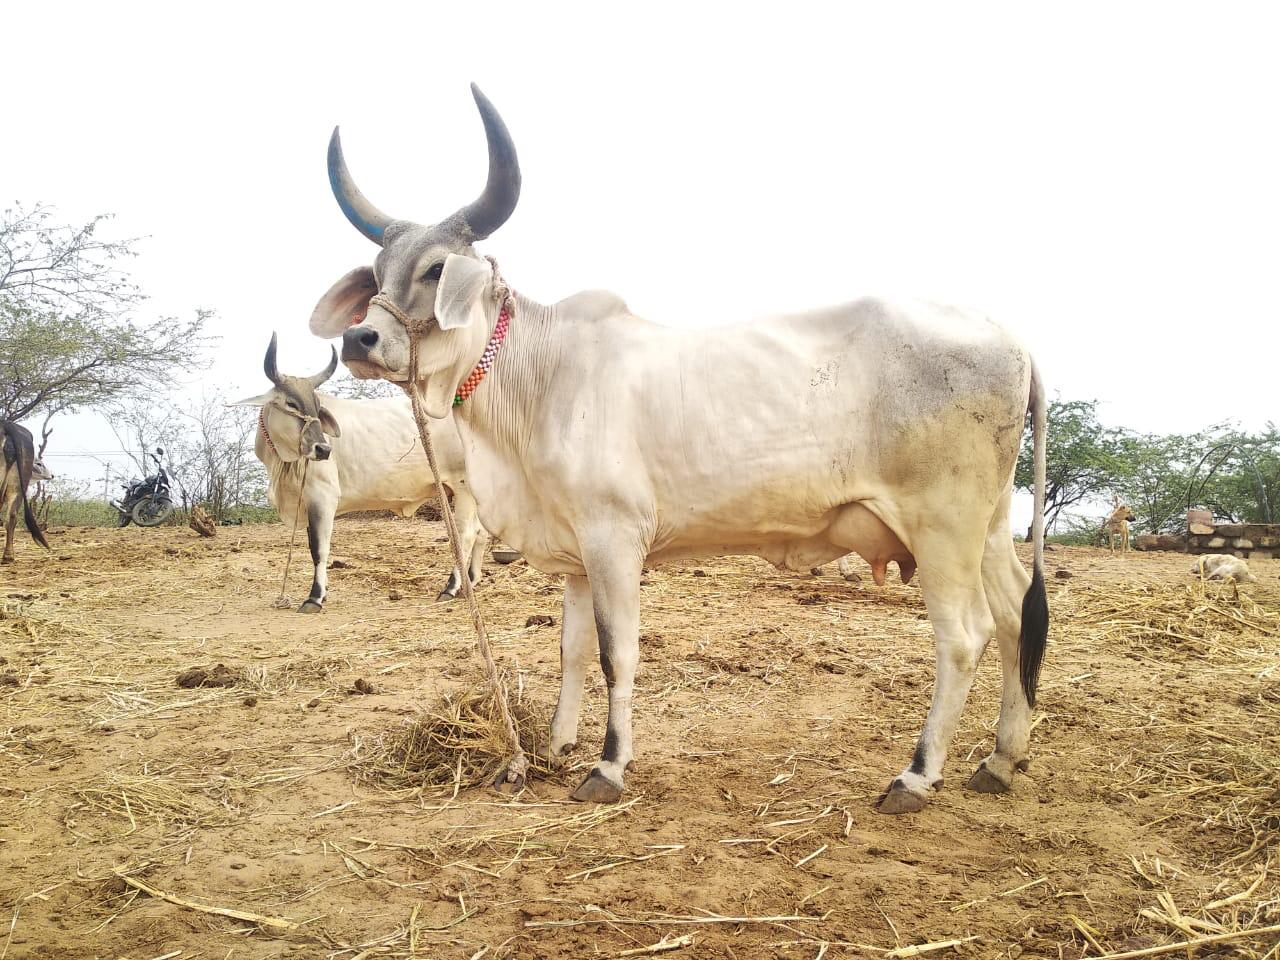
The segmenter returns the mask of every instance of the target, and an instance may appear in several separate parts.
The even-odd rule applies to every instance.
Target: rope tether
[[[517,790],[523,787],[528,768],[528,761],[521,747],[508,701],[508,695],[493,659],[482,614],[473,592],[470,579],[470,558],[463,558],[460,538],[451,506],[442,483],[421,394],[419,376],[419,338],[426,333],[432,322],[416,320],[404,313],[390,298],[379,292],[369,303],[383,308],[405,327],[409,342],[409,376],[403,387],[410,398],[416,425],[436,484],[441,514],[445,523],[462,591],[471,614],[479,651],[485,667],[489,684],[497,701],[512,757],[498,772],[493,785],[511,784]],[[513,313],[509,290],[501,278],[495,261],[489,257],[494,276],[493,295]]]

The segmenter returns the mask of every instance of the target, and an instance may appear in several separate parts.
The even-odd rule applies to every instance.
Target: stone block
[[[1207,540],[1203,545],[1208,548],[1220,548],[1226,546],[1227,541],[1225,537],[1221,536],[1216,536]]]
[[[1142,534],[1133,539],[1134,549],[1148,551],[1162,551],[1183,552],[1187,551],[1187,538],[1178,535],[1168,534]]]
[[[1235,547],[1242,549],[1252,549],[1254,545],[1253,541],[1243,537],[1236,537],[1232,542]]]
[[[1215,531],[1218,536],[1229,538],[1243,537],[1245,534],[1245,528],[1243,524],[1222,524],[1216,526]]]
[[[1213,526],[1213,516],[1210,511],[1198,509],[1191,509],[1187,511],[1187,517],[1188,525],[1197,524],[1203,526]]]
[[[1215,529],[1212,525],[1193,522],[1189,524],[1189,532],[1194,535],[1211,535],[1215,533]]]
[[[1253,550],[1250,555],[1250,559],[1262,559],[1269,560],[1273,558],[1274,554],[1271,550]]]

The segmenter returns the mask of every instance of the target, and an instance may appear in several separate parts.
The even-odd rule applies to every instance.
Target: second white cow
[[[276,368],[277,339],[273,336],[265,356],[264,371],[274,386],[266,393],[237,403],[260,408],[255,453],[269,473],[268,499],[288,524],[297,513],[301,496],[314,572],[312,588],[297,612],[321,612],[327,595],[327,571],[334,517],[353,512],[390,509],[406,519],[437,494],[407,398],[350,400],[316,392],[337,368],[336,352],[326,369],[310,378],[281,375]],[[452,490],[463,555],[470,558],[468,574],[473,585],[479,581],[487,536],[479,523],[475,500],[466,481],[462,448],[452,418],[431,422],[430,428],[443,483]],[[461,585],[459,571],[454,568],[438,599],[453,598]]]

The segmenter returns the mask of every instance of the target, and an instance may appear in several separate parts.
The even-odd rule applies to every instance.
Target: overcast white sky
[[[433,222],[476,196],[485,178],[484,136],[466,85],[476,80],[502,112],[520,150],[525,190],[514,218],[483,246],[521,291],[547,302],[586,287],[612,287],[638,312],[663,324],[716,324],[875,293],[929,297],[984,310],[1028,343],[1054,392],[1104,400],[1107,421],[1140,429],[1179,431],[1234,417],[1250,427],[1278,417],[1275,383],[1257,374],[1260,359],[1280,357],[1280,224],[1279,11],[1273,5],[1101,4],[692,4],[673,4],[325,4],[9,4],[0,37],[4,106],[0,138],[0,199],[53,203],[68,221],[114,211],[117,234],[149,236],[132,268],[157,314],[216,308],[222,347],[203,380],[252,394],[264,388],[260,359],[272,329],[281,333],[281,368],[302,372],[321,367],[328,350],[305,329],[312,306],[332,281],[376,251],[344,221],[329,193],[323,158],[331,126],[341,124],[352,173],[372,201],[395,216]],[[82,416],[55,434],[54,452],[115,447],[101,421]],[[1243,373],[1227,390],[1200,389],[1205,372],[1233,357]],[[56,457],[53,469],[101,477],[99,464]]]

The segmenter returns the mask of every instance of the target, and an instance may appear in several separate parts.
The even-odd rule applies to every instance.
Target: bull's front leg
[[[322,504],[314,501],[307,504],[308,538],[310,552],[313,563],[313,582],[309,595],[298,608],[299,613],[314,613],[321,612],[327,595],[327,572],[334,517],[334,511]]]
[[[455,523],[460,539],[460,552],[468,566],[468,575],[472,587],[479,583],[485,534],[478,518],[478,506],[470,491],[462,482],[455,484],[453,506]],[[455,565],[444,587],[438,595],[437,600],[455,599],[461,588],[460,572]]]
[[[605,740],[600,760],[572,795],[575,800],[591,802],[612,802],[619,799],[624,789],[624,775],[634,759],[632,732],[632,704],[635,674],[638,665],[639,611],[641,562],[609,558],[606,562],[587,565],[601,666],[608,690],[609,708]]]

